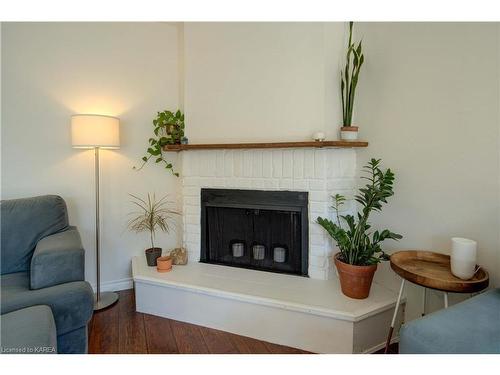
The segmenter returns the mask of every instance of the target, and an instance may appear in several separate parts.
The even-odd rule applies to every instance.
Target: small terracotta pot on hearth
[[[173,258],[170,256],[162,256],[157,259],[157,271],[162,273],[171,271],[172,267]]]
[[[357,299],[366,299],[369,295],[374,274],[377,268],[377,264],[366,266],[351,265],[343,262],[339,259],[341,252],[334,255],[334,261],[338,271],[341,287],[343,294],[349,297]]]

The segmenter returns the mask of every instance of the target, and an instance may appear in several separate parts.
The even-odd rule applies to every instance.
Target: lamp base
[[[104,293],[100,293],[100,297],[98,301],[96,296],[98,295],[94,294],[94,311],[98,311],[106,308],[112,305],[117,302],[119,297],[117,293],[113,292],[102,292]]]

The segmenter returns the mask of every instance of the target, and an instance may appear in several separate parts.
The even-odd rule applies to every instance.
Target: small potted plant
[[[154,157],[155,163],[160,163],[175,176],[179,178],[179,173],[174,171],[172,163],[165,159],[164,155],[163,146],[171,144],[181,144],[184,140],[187,142],[184,132],[185,127],[184,118],[184,114],[179,110],[174,112],[166,110],[161,112],[158,112],[156,118],[152,121],[154,137],[148,138],[149,146],[146,151],[146,155],[142,157],[142,163],[140,167],[133,167],[137,170],[141,170],[150,159]]]
[[[177,212],[168,208],[167,206],[169,202],[166,200],[166,196],[156,201],[155,195],[148,194],[146,200],[139,197],[129,194],[133,198],[132,203],[140,209],[130,214],[133,215],[128,224],[129,229],[138,233],[148,231],[150,235],[151,247],[145,250],[146,258],[148,266],[157,266],[157,259],[162,255],[162,248],[155,246],[154,242],[156,231],[160,230],[169,234],[171,227],[171,223],[174,215],[178,214]]]
[[[355,196],[355,200],[363,207],[356,217],[352,215],[340,215],[339,212],[345,201],[345,197],[336,193],[334,197],[335,222],[318,216],[317,221],[328,233],[334,239],[340,251],[334,255],[334,262],[338,271],[342,292],[349,297],[359,299],[367,298],[369,294],[373,277],[379,262],[389,259],[388,255],[383,251],[380,244],[386,239],[399,240],[402,236],[387,229],[373,232],[370,231],[369,216],[373,211],[380,212],[384,203],[394,194],[393,190],[394,174],[389,168],[385,172],[380,169],[381,160],[373,159],[363,168],[366,176],[361,177],[369,182],[359,190],[359,194]]]
[[[341,72],[341,93],[343,117],[343,125],[340,131],[342,140],[356,140],[358,137],[358,126],[354,126],[352,122],[355,94],[360,71],[364,61],[364,56],[362,52],[362,46],[361,41],[356,45],[352,40],[353,22],[349,22],[349,38],[346,56],[346,63],[345,67]]]

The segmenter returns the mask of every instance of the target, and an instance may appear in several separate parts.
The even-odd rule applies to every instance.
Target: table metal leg
[[[385,352],[383,353],[387,354],[389,349],[390,343],[392,336],[398,311],[399,309],[401,299],[404,288],[405,283],[405,279],[402,279],[402,280],[397,300],[393,316],[386,343]]]
[[[444,305],[445,309],[448,308],[448,293],[446,292],[444,292]]]
[[[426,287],[423,287],[423,299],[422,303],[423,307],[421,316],[425,316],[426,312]]]

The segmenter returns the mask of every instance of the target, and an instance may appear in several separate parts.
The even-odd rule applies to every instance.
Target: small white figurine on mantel
[[[313,140],[319,142],[323,142],[325,139],[326,138],[324,132],[319,131],[313,134]]]

